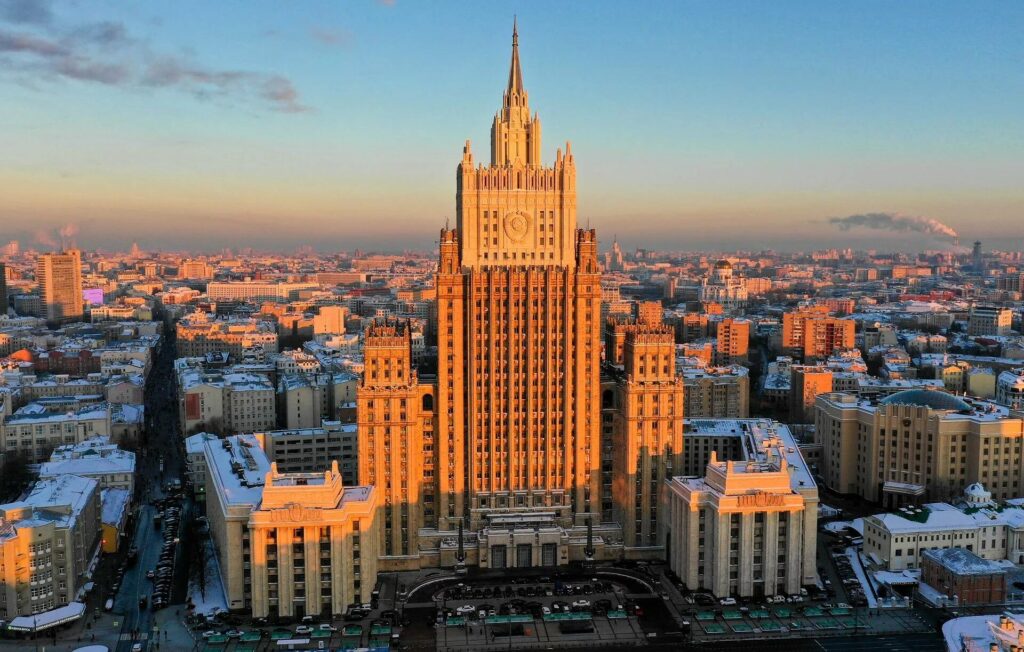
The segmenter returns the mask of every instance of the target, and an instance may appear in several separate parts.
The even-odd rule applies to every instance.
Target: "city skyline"
[[[519,15],[525,80],[550,118],[545,127],[571,141],[586,165],[580,190],[580,222],[600,229],[604,245],[618,234],[623,245],[702,249],[842,247],[920,249],[948,247],[950,240],[909,232],[838,228],[831,219],[882,213],[935,219],[958,231],[966,244],[976,239],[1019,248],[1024,164],[1015,153],[1024,133],[1014,113],[1024,89],[1014,69],[1023,49],[1012,37],[1024,23],[1022,10],[1007,3],[972,12],[954,5],[876,6],[874,11],[796,3],[771,9],[742,3],[713,9],[692,4],[651,4],[642,13],[612,4],[592,4],[587,12],[512,4],[500,10],[450,2],[427,8],[404,3],[315,4],[302,14],[265,4],[192,8],[173,16],[154,4],[125,7],[8,0],[0,4],[0,86],[6,90],[0,116],[13,132],[0,158],[0,183],[5,189],[0,239],[52,247],[62,225],[73,224],[82,247],[216,250],[226,246],[281,250],[313,242],[321,250],[431,248],[440,221],[456,214],[450,186],[456,142],[487,143],[485,115],[492,112],[513,13]],[[549,142],[541,158],[552,161],[555,145]],[[704,225],[723,221],[733,228],[710,230]]]

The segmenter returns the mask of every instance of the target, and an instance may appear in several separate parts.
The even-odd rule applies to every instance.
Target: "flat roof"
[[[209,472],[217,478],[224,502],[229,505],[257,505],[261,500],[266,474],[270,472],[271,464],[255,436],[248,434],[227,437],[223,439],[209,440],[205,442],[205,453]]]
[[[761,471],[764,467],[778,465],[777,461],[769,458],[778,453],[785,459],[791,486],[795,490],[816,488],[816,484],[800,451],[798,443],[789,428],[784,424],[768,419],[695,419],[684,419],[684,437],[693,435],[704,436],[736,437],[740,442],[742,457],[734,467],[735,471],[744,472],[748,465],[756,465]],[[772,456],[767,452],[772,450]]]

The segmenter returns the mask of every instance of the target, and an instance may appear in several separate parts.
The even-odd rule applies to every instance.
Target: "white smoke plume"
[[[34,239],[37,244],[45,247],[54,248],[60,247],[64,249],[76,246],[76,237],[79,232],[79,226],[73,223],[69,223],[56,228],[44,229],[40,229],[34,232]]]
[[[59,244],[51,231],[47,229],[39,229],[34,232],[33,236],[35,243],[42,246],[51,248],[55,247]]]
[[[829,218],[828,222],[836,226],[843,231],[848,231],[854,228],[863,228],[896,232],[914,232],[954,240],[959,237],[957,232],[949,226],[935,219],[921,216],[914,216],[895,213],[870,213],[839,217]]]

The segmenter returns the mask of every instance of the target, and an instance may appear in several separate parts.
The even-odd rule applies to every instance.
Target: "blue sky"
[[[872,245],[921,246],[913,235],[836,230],[829,217],[878,212],[926,216],[947,223],[964,236],[1021,246],[1024,235],[1024,3],[839,2],[490,3],[468,2],[137,2],[0,0],[0,196],[0,239],[40,240],[39,231],[74,222],[84,246],[125,246],[135,239],[148,248],[237,245],[289,247],[309,242],[323,248],[429,246],[454,206],[454,173],[464,139],[485,159],[489,126],[507,75],[512,16],[518,14],[525,84],[544,124],[545,159],[569,139],[577,156],[580,217],[627,245],[691,248]]]

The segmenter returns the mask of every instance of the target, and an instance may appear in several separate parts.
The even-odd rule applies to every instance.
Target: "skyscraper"
[[[0,316],[6,315],[9,305],[8,300],[6,280],[6,268],[4,263],[0,263]]]
[[[79,250],[72,249],[61,253],[41,254],[37,261],[36,279],[39,286],[43,309],[43,315],[50,324],[59,324],[81,320],[83,316],[83,301],[81,271],[81,259]]]
[[[492,568],[558,565],[603,554],[604,532],[616,532],[609,539],[622,539],[619,525],[601,522],[600,445],[600,276],[596,232],[576,227],[575,165],[570,145],[558,150],[552,167],[541,164],[541,121],[530,110],[519,58],[518,35],[514,28],[511,65],[501,108],[492,120],[490,165],[476,165],[468,140],[457,170],[457,225],[440,233],[440,264],[437,276],[438,372],[436,384],[422,384],[410,370],[403,325],[384,321],[366,331],[366,371],[359,387],[360,482],[383,485],[385,544],[382,570],[464,562]]]

